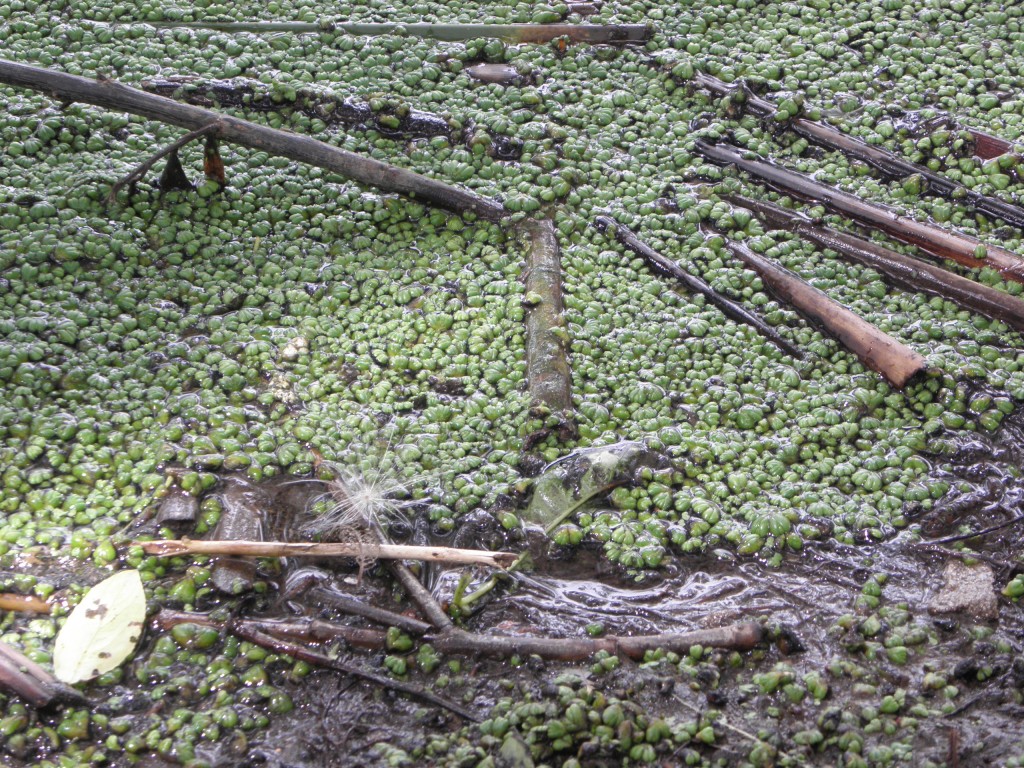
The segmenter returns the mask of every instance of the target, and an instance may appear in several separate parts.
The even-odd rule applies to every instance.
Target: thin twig
[[[635,233],[608,216],[598,216],[595,220],[595,226],[602,232],[610,231],[620,243],[645,260],[655,273],[673,278],[680,282],[690,291],[700,295],[734,321],[751,326],[763,336],[788,354],[798,359],[803,358],[803,353],[785,339],[763,319],[720,293],[704,280],[686,271],[675,262],[655,251],[640,240]]]
[[[951,536],[933,540],[929,544],[942,544],[958,542],[986,535],[993,532],[1001,530],[1024,520],[1024,515],[1020,515],[1013,518],[992,526],[970,533]]]
[[[224,540],[193,540],[185,538],[177,540],[168,540],[133,542],[148,554],[165,557],[197,554],[207,555],[265,557],[357,557],[368,554],[379,559],[404,559],[457,564],[485,565],[503,569],[514,562],[517,554],[509,552],[497,552],[439,547],[385,544],[363,544],[356,542],[272,542]]]
[[[310,596],[318,601],[351,615],[358,615],[385,626],[393,626],[411,634],[418,635],[426,634],[432,628],[430,624],[408,616],[376,607],[354,599],[335,590],[325,587],[320,586],[312,588],[309,592]]]
[[[133,185],[142,179],[158,161],[169,154],[174,153],[187,144],[201,137],[216,133],[220,128],[219,122],[215,122],[195,130],[191,131],[152,155],[128,174],[114,184],[107,196],[108,202],[113,202],[120,191],[126,186]]]

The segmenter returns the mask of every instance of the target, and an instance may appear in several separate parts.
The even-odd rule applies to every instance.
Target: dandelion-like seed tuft
[[[389,471],[379,465],[373,475],[369,477],[358,469],[324,461],[324,465],[334,476],[326,482],[327,490],[317,499],[327,503],[327,509],[306,527],[313,534],[331,534],[347,528],[386,529],[390,523],[403,516],[403,511],[414,502],[400,497],[408,495],[408,485],[397,478]]]

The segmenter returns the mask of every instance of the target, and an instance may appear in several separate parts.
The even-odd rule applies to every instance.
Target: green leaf
[[[68,618],[57,637],[54,652],[54,674],[61,681],[71,684],[92,679],[117,667],[132,654],[141,636],[146,613],[146,600],[138,570],[129,570],[116,573],[90,589]]]

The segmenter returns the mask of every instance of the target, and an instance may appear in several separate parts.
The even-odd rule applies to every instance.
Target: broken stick
[[[784,193],[821,203],[835,211],[880,230],[898,239],[942,258],[947,258],[972,268],[992,267],[1007,278],[1024,283],[1024,259],[1008,250],[984,244],[973,238],[919,222],[900,215],[889,207],[867,202],[853,195],[813,180],[806,176],[768,163],[758,159],[749,159],[738,147],[697,140],[696,151],[714,162],[724,165],[732,165],[770,184]]]
[[[1019,331],[1024,331],[1024,301],[997,289],[960,276],[934,265],[900,253],[868,240],[827,227],[818,225],[799,213],[768,202],[727,194],[722,197],[733,204],[750,210],[768,226],[791,231],[823,248],[831,249],[845,258],[880,271],[901,287],[940,296],[989,318],[999,320]]]
[[[528,238],[527,265],[523,275],[526,300],[526,330],[527,378],[531,402],[544,406],[567,419],[571,417],[572,406],[571,387],[571,374],[566,353],[567,339],[563,314],[562,277],[559,246],[552,221],[531,221],[522,224],[522,229]]]
[[[218,129],[218,123],[213,123],[197,130],[191,131],[149,157],[132,171],[113,185],[107,197],[108,201],[113,201],[120,190],[127,186],[133,185],[143,178],[157,161],[170,154],[174,154],[185,145],[199,138],[215,133]]]
[[[644,243],[630,230],[608,216],[598,216],[595,220],[595,226],[602,232],[610,231],[620,243],[645,260],[655,273],[675,279],[683,284],[688,290],[701,296],[732,320],[751,326],[766,338],[788,354],[798,359],[803,358],[803,353],[787,341],[763,319],[720,293],[704,280],[686,271],[675,262],[655,251]]]
[[[474,193],[371,158],[361,156],[309,137],[271,128],[195,106],[183,104],[109,80],[100,81],[0,59],[0,82],[37,91],[66,102],[80,102],[118,111],[125,112],[195,131],[217,123],[219,139],[326,169],[357,182],[387,191],[410,196],[452,211],[474,213],[488,220],[497,221],[508,215],[503,205]]]
[[[882,148],[870,145],[831,126],[802,117],[796,117],[787,123],[790,129],[799,135],[829,149],[838,150],[849,156],[867,163],[889,178],[901,179],[914,175],[920,176],[927,184],[928,191],[943,195],[984,214],[998,218],[1019,228],[1024,228],[1024,208],[972,190],[921,165],[912,162]],[[771,117],[778,110],[775,104],[746,90],[744,106],[753,114],[763,118]],[[693,79],[697,86],[720,96],[726,95],[737,87],[705,73],[698,72]],[[984,143],[979,151],[991,151],[991,143]],[[979,136],[975,134],[976,145],[982,142]],[[997,140],[986,135],[986,139]]]
[[[476,654],[501,658],[517,656],[535,655],[548,660],[571,661],[584,660],[603,650],[612,655],[622,654],[634,659],[642,658],[646,652],[658,649],[683,654],[696,645],[734,650],[750,650],[760,642],[763,636],[763,628],[758,624],[749,622],[719,628],[679,633],[668,633],[634,636],[608,636],[600,638],[549,638],[532,636],[486,635],[455,629],[424,638],[442,653]]]
[[[879,373],[900,390],[913,378],[926,369],[926,361],[921,355],[886,334],[825,294],[805,282],[788,270],[757,254],[741,243],[726,239],[726,246],[749,268],[756,272],[772,292],[838,340],[861,360],[866,366]]]
[[[363,544],[350,542],[275,542],[224,540],[193,540],[185,538],[177,540],[143,541],[133,543],[149,554],[164,557],[187,555],[217,555],[259,557],[355,557],[369,554],[378,559],[404,559],[459,564],[485,565],[500,568],[508,567],[517,557],[516,553],[423,546],[385,544]]]

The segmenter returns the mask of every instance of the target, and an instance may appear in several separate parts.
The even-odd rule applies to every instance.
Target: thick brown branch
[[[760,317],[718,292],[701,278],[687,272],[674,261],[655,251],[644,243],[630,230],[607,216],[598,216],[594,223],[601,232],[611,231],[619,242],[644,259],[652,270],[660,275],[672,278],[680,282],[690,291],[705,297],[705,299],[732,320],[751,326],[766,338],[788,354],[798,359],[803,357],[802,352],[783,338],[779,333]]]
[[[183,104],[109,80],[99,81],[0,59],[0,82],[41,92],[64,101],[86,103],[113,110],[130,113],[190,130],[201,129],[213,123],[219,123],[218,136],[221,140],[260,150],[326,169],[357,182],[387,191],[411,196],[437,206],[460,212],[471,212],[490,220],[498,220],[507,215],[504,207],[498,203],[473,193],[376,160],[355,154],[308,137],[270,128],[195,106]]]
[[[880,271],[901,287],[941,296],[989,318],[999,320],[1020,331],[1024,331],[1024,301],[999,290],[962,277],[939,267],[900,253],[868,240],[813,223],[805,217],[795,212],[767,202],[754,200],[737,195],[723,195],[724,198],[735,205],[749,209],[770,227],[789,230],[821,247],[830,249],[848,259]]]
[[[528,221],[523,228],[529,240],[526,269],[523,276],[526,294],[526,337],[527,377],[532,402],[547,407],[554,413],[568,416],[572,411],[571,388],[571,374],[566,353],[567,338],[563,313],[562,278],[559,248],[553,224],[549,221]]]
[[[875,147],[848,135],[833,127],[804,118],[797,117],[786,124],[799,135],[827,148],[840,151],[849,156],[867,163],[892,179],[900,179],[916,174],[926,181],[929,191],[953,199],[982,213],[999,218],[1012,225],[1024,228],[1024,208],[974,191],[921,165],[909,161],[879,147]],[[771,117],[776,111],[775,104],[746,91],[744,105],[748,111],[760,117]],[[717,95],[727,95],[734,87],[710,75],[699,73],[694,78],[697,85]],[[988,144],[984,144],[985,151],[991,151]]]
[[[727,247],[748,267],[756,272],[773,293],[837,339],[860,359],[866,366],[879,373],[895,386],[900,389],[927,367],[922,356],[881,331],[820,291],[806,283],[791,272],[755,253],[740,242],[726,240]]]
[[[749,159],[738,148],[727,145],[713,145],[701,140],[696,143],[696,151],[714,162],[724,165],[731,164],[786,193],[824,204],[833,210],[940,257],[949,259],[973,268],[991,267],[1009,279],[1024,283],[1024,259],[1009,251],[995,246],[988,246],[975,239],[958,233],[954,233],[901,216],[889,207],[865,202],[857,197],[811,179],[801,174],[781,168],[760,160]]]

